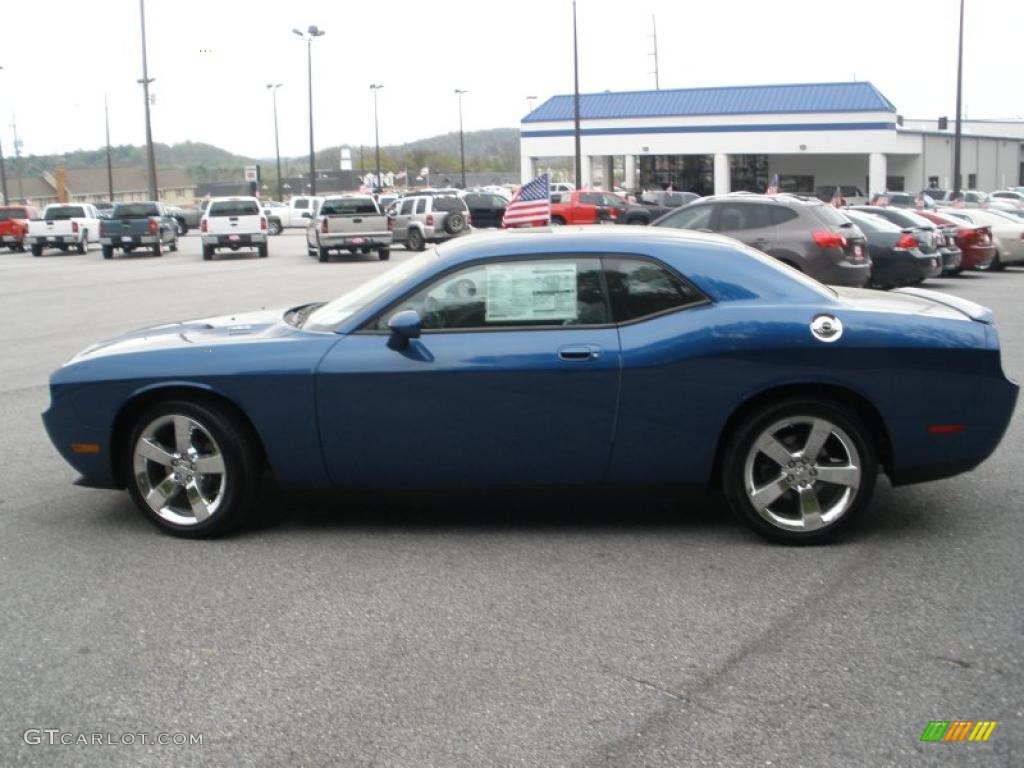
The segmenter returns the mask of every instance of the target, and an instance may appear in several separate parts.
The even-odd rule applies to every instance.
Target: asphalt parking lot
[[[839,543],[790,549],[766,544],[732,520],[720,499],[703,495],[570,496],[506,498],[338,499],[332,504],[275,498],[258,524],[229,539],[192,542],[162,536],[135,510],[126,493],[81,489],[44,434],[39,415],[48,405],[47,375],[83,346],[137,326],[329,298],[389,267],[369,254],[322,264],[305,255],[300,232],[271,239],[269,259],[239,254],[202,262],[197,235],[188,235],[179,253],[103,260],[96,248],[85,255],[0,253],[0,424],[0,765],[131,765],[632,766],[872,766],[941,765],[1020,766],[1024,760],[1024,572],[1020,461],[1024,437],[1018,414],[997,454],[968,476],[895,490],[881,479],[872,508]],[[1009,375],[1024,379],[1024,269],[932,281],[928,284],[994,308]],[[22,734],[33,727],[77,734],[202,733],[202,746],[26,744]],[[989,743],[920,743],[929,720],[998,720]],[[409,257],[398,247],[390,265]]]

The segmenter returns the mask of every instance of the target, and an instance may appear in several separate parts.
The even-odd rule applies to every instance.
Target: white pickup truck
[[[40,256],[46,247],[56,247],[67,253],[73,246],[80,255],[86,253],[90,242],[99,240],[99,216],[94,206],[90,204],[71,204],[60,203],[48,205],[44,210],[42,218],[29,221],[25,242],[30,248],[33,256]]]
[[[319,196],[294,196],[286,204],[274,208],[274,216],[280,219],[282,228],[306,228],[315,216],[315,210],[317,206],[324,198]]]
[[[232,252],[244,248],[256,247],[260,259],[268,256],[267,238],[268,234],[268,221],[261,208],[260,202],[254,197],[216,197],[212,199],[200,221],[203,260],[211,260],[217,249],[229,248]]]
[[[307,251],[312,255],[316,255],[321,262],[328,261],[330,250],[368,253],[375,249],[380,260],[389,260],[393,234],[389,229],[387,217],[383,214],[373,197],[360,195],[325,197],[319,206],[316,217],[311,221],[307,229]]]

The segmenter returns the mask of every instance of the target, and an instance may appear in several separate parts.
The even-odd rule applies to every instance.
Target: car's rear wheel
[[[269,235],[274,236],[279,235],[282,230],[282,226],[281,222],[277,219],[270,219],[268,222],[268,231]]]
[[[329,248],[322,246],[318,246],[317,250],[318,256],[318,260],[321,262],[327,262],[329,259]]]
[[[127,453],[130,495],[146,517],[165,532],[181,537],[200,538],[224,533],[239,522],[253,505],[258,490],[261,469],[260,452],[246,429],[223,409],[216,406],[177,400],[157,404],[144,411],[131,433]]]
[[[211,260],[214,252],[213,248],[204,244],[202,247],[202,256],[203,260]]]
[[[997,250],[994,255],[990,264],[987,269],[990,271],[1000,271],[1004,269],[1004,265],[1001,259],[1001,256]]]
[[[85,254],[87,250],[88,246],[88,232],[87,230],[83,232],[83,236],[81,240],[76,244],[76,252],[79,254]]]
[[[258,258],[268,258],[268,244],[263,244],[258,246]]]
[[[722,471],[723,489],[733,512],[756,533],[775,541],[791,544],[817,543],[834,535],[849,523],[868,503],[873,491],[877,470],[876,452],[867,430],[856,415],[830,402],[810,399],[784,401],[765,407],[746,418],[733,433],[724,452]]]
[[[105,259],[112,259],[114,250],[112,246],[106,245],[101,246],[102,257]]]
[[[551,226],[563,226],[566,224],[565,220],[557,216],[552,216],[550,222]]]
[[[386,247],[384,248],[380,248],[377,252],[379,260],[386,261],[390,259],[390,248]]]
[[[30,246],[31,252],[34,257],[38,257],[42,255],[43,249],[41,245],[36,245],[34,244]]]
[[[158,241],[158,242],[153,245],[152,251],[153,255],[158,257],[162,256],[163,252],[162,243]]]
[[[407,236],[407,245],[410,250],[419,251],[424,250],[425,242],[423,235],[417,228],[409,228]]]

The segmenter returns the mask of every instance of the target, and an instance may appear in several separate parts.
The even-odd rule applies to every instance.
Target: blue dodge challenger
[[[45,425],[56,448],[91,487],[126,488],[144,514],[166,532],[191,538],[220,534],[246,517],[266,468],[284,489],[688,485],[719,486],[738,517],[760,535],[788,543],[810,543],[835,534],[868,504],[879,469],[896,485],[947,477],[972,469],[994,452],[1011,418],[1019,387],[1004,375],[991,311],[956,297],[911,288],[887,293],[830,288],[727,237],[665,229],[559,228],[463,237],[410,259],[331,302],[157,326],[88,347],[53,374]]]

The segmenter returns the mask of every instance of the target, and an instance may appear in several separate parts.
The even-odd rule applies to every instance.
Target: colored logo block
[[[942,741],[947,742],[962,741],[987,742],[997,724],[997,721],[930,721],[920,739],[921,741],[932,742]]]

